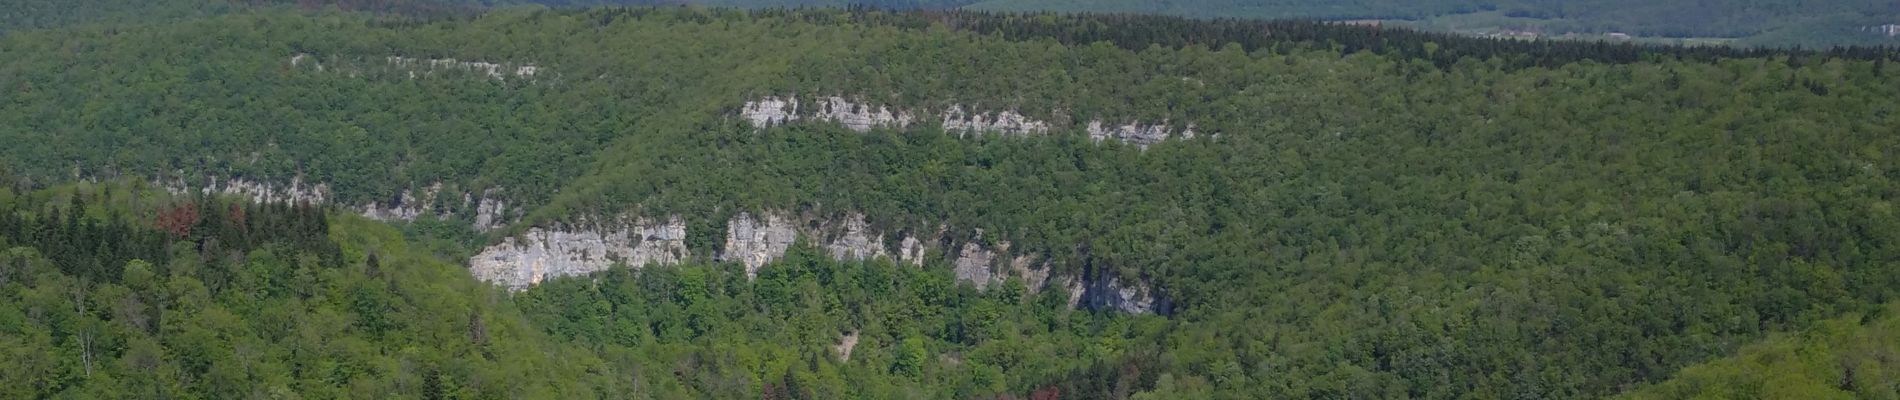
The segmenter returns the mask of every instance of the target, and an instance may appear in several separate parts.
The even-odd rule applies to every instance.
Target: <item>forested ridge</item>
[[[526,211],[510,228],[477,233],[468,213],[407,223],[405,238],[365,220],[325,218],[331,250],[306,229],[277,223],[290,238],[244,240],[230,251],[163,246],[164,232],[122,233],[126,256],[73,257],[56,242],[16,241],[66,278],[16,283],[13,294],[74,285],[121,285],[128,257],[159,263],[262,249],[305,257],[366,296],[424,290],[476,309],[404,307],[429,324],[334,323],[378,346],[438,348],[403,335],[465,335],[470,320],[511,321],[519,346],[547,346],[576,364],[519,369],[449,346],[437,384],[524,374],[543,389],[520,396],[860,398],[922,397],[1213,398],[1293,397],[1569,398],[1606,396],[1665,379],[1778,332],[1802,331],[1828,319],[1881,313],[1900,286],[1900,221],[1894,214],[1896,80],[1887,50],[1783,51],[1486,40],[1299,22],[1194,21],[1170,18],[854,10],[748,11],[667,7],[587,10],[507,10],[460,18],[397,18],[274,9],[158,24],[10,32],[0,37],[0,177],[23,190],[90,178],[199,182],[208,177],[327,183],[333,204],[352,206],[441,182],[456,191],[495,191]],[[1135,316],[1066,308],[1061,288],[959,286],[938,256],[923,267],[832,260],[804,242],[749,282],[738,265],[713,261],[731,215],[769,210],[862,215],[885,232],[979,229],[1048,260],[1058,274],[1115,274],[1167,293],[1172,314]],[[674,267],[621,268],[502,295],[442,261],[526,228],[623,214],[684,217],[693,259]],[[1046,136],[957,135],[929,124],[861,132],[817,121],[758,128],[737,117],[745,102],[769,96],[834,96],[910,109],[1013,110],[1054,126]],[[61,368],[26,397],[94,388],[58,352],[71,335],[36,316],[5,335]],[[1090,139],[1082,129],[1092,120],[1191,123],[1205,135],[1139,146]],[[378,250],[380,266],[399,253],[447,289],[409,289],[418,279],[373,279],[365,247],[408,240],[429,250]],[[449,70],[420,74],[389,58],[466,60],[539,68],[530,76]],[[328,398],[298,373],[232,379]],[[245,278],[184,275],[266,298],[296,298]],[[325,380],[420,396],[420,385],[345,374]],[[69,202],[39,199],[12,210],[18,221],[43,221]],[[310,210],[245,211],[311,223]],[[174,374],[208,377],[218,372],[194,363]],[[1845,392],[1891,393],[1891,386],[1855,386]],[[238,321],[267,321],[266,314],[232,311]],[[857,341],[848,359],[836,347],[846,335]],[[191,380],[173,392],[209,392]],[[183,349],[158,358],[186,361]]]
[[[863,7],[892,10],[953,10],[1128,15],[1156,15],[1211,20],[1381,20],[1397,26],[1463,34],[1530,33],[1538,36],[1590,40],[1617,39],[1610,33],[1654,39],[1711,40],[1749,47],[1894,46],[1900,41],[1882,26],[1900,23],[1900,9],[1889,2],[1873,0],[1809,0],[1664,2],[1629,0],[1558,1],[1548,0],[1286,0],[1264,1],[1207,0],[1162,1],[1144,0],[173,0],[146,1],[100,0],[68,1],[28,0],[0,12],[0,31],[53,27],[82,23],[119,23],[172,20],[261,8],[329,9],[431,17],[470,15],[485,9],[517,7],[548,7],[566,9],[609,6],[700,6],[778,9]]]

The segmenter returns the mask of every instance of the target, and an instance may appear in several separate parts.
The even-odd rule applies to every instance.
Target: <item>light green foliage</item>
[[[1900,306],[1888,306],[1875,316],[1854,315],[1820,322],[1808,329],[1794,334],[1779,334],[1763,341],[1742,347],[1736,355],[1685,368],[1669,380],[1621,396],[1626,399],[1704,398],[1801,399],[1900,399],[1900,319],[1895,313]]]

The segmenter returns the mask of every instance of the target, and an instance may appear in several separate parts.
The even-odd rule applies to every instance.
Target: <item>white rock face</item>
[[[524,64],[512,65],[479,61],[460,61],[452,58],[442,59],[425,59],[397,56],[389,56],[385,58],[389,64],[398,68],[413,71],[421,71],[424,75],[441,70],[457,70],[481,73],[491,79],[504,80],[511,78],[532,78],[540,72],[540,68],[531,64]]]
[[[1086,290],[1081,279],[1072,276],[1070,277],[1059,278],[1064,286],[1068,289],[1068,296],[1067,305],[1069,309],[1078,309],[1081,305],[1081,301]]]
[[[851,355],[859,341],[859,332],[854,330],[845,332],[840,338],[839,343],[834,345],[833,349],[839,356],[841,361],[849,361]]]
[[[193,186],[187,184],[181,179],[159,185],[172,194],[186,194],[194,191],[208,195],[227,195],[243,197],[255,203],[314,204],[324,204],[330,196],[330,191],[327,185],[323,184],[306,185],[300,177],[294,177],[288,185],[283,185],[238,178],[220,180],[209,176],[203,185]]]
[[[487,78],[496,80],[523,79],[531,80],[544,72],[545,68],[529,63],[495,63],[480,61],[462,61],[454,59],[428,59],[399,56],[386,56],[384,60],[387,67],[412,79],[431,75],[438,71],[459,71],[477,73]],[[317,72],[326,72],[325,65],[319,62],[317,56],[305,53],[297,53],[290,57],[289,62],[292,67],[301,67],[308,63]],[[345,65],[337,71],[352,78],[360,76],[364,66],[352,66],[346,61],[331,60]]]
[[[357,212],[367,218],[382,221],[413,221],[426,215],[431,215],[443,219],[448,219],[456,215],[456,210],[466,210],[471,206],[476,207],[472,227],[480,231],[489,231],[506,225],[508,220],[508,210],[507,203],[499,198],[500,189],[494,188],[483,191],[481,199],[477,200],[469,193],[461,193],[459,201],[452,209],[434,211],[439,196],[445,195],[442,183],[438,182],[418,192],[404,189],[393,202],[372,202],[356,207]]]
[[[1900,24],[1883,24],[1885,25],[1870,26],[1862,28],[1863,30],[1872,32],[1883,35],[1887,37],[1900,37]]]
[[[1132,314],[1144,314],[1157,312],[1160,299],[1152,293],[1146,285],[1124,285],[1118,277],[1094,278],[1080,291],[1081,297],[1075,300],[1082,307],[1111,310]],[[1072,291],[1071,296],[1075,297],[1078,291]]]
[[[491,189],[484,192],[478,203],[476,217],[472,227],[480,231],[491,231],[505,225],[506,215],[508,207],[506,202],[498,198],[496,189]]]
[[[973,242],[968,242],[963,245],[958,257],[954,263],[954,270],[957,280],[971,283],[980,289],[985,288],[998,278],[989,270],[996,254]]]
[[[796,240],[797,232],[790,220],[779,215],[768,213],[762,221],[746,213],[742,213],[729,220],[724,250],[720,258],[726,261],[736,261],[744,264],[748,278],[755,278],[759,269],[765,265],[780,258]]]
[[[498,244],[488,247],[470,260],[470,272],[478,279],[516,290],[524,289],[551,277],[576,276],[605,270],[618,262],[636,268],[648,265],[676,265],[688,255],[685,243],[685,224],[680,218],[674,217],[664,222],[646,220],[622,221],[600,227],[581,229],[553,229],[533,228],[521,236],[521,240],[511,237]]]
[[[924,259],[926,250],[922,242],[914,236],[906,236],[902,241],[900,245],[900,254],[899,261],[910,264],[914,266],[922,266]]]
[[[155,183],[172,194],[196,193],[237,196],[257,203],[312,204],[328,204],[331,200],[331,192],[327,184],[305,184],[300,177],[294,177],[288,185],[239,178],[219,179],[211,176],[201,185],[191,185],[180,179]],[[411,221],[431,212],[436,202],[436,196],[442,195],[444,184],[436,183],[418,193],[406,190],[398,195],[394,203],[371,202],[354,208],[357,213],[367,218],[383,221]],[[500,199],[500,189],[485,190],[477,206],[473,228],[483,231],[488,231],[507,224],[507,203]],[[459,209],[465,210],[474,200],[468,193],[463,193]],[[446,219],[455,215],[452,209],[433,214]]]
[[[886,106],[856,103],[839,96],[822,97],[815,100],[816,109],[808,113],[800,110],[800,100],[795,96],[769,96],[744,103],[738,115],[757,129],[783,125],[803,120],[838,124],[853,131],[866,132],[875,129],[907,129],[920,116],[928,117],[926,113],[892,109]],[[960,104],[954,104],[938,114],[942,131],[963,137],[993,134],[1014,137],[1049,134],[1055,127],[1051,123],[1034,119],[1014,111],[975,112]],[[1105,126],[1100,118],[1088,123],[1086,132],[1094,141],[1113,140],[1127,142],[1144,148],[1170,138],[1194,139],[1198,136],[1193,124],[1189,124],[1177,134],[1166,121],[1155,124],[1132,122],[1119,126]]]
[[[794,96],[783,99],[776,97],[767,97],[759,100],[747,102],[741,112],[741,117],[747,120],[755,127],[762,128],[780,125],[798,120],[798,101]]]
[[[822,97],[817,100],[818,108],[809,114],[800,113],[799,100],[794,96],[781,97],[770,96],[747,102],[740,110],[740,116],[756,128],[763,128],[781,125],[801,120],[835,123],[853,131],[864,132],[880,128],[903,129],[910,127],[920,113],[904,110],[894,110],[886,106],[856,103],[839,96]],[[962,105],[954,105],[942,113],[942,129],[959,134],[996,134],[1016,136],[1047,133],[1051,125],[1012,111],[989,113],[966,113]]]
[[[602,271],[619,262],[634,267],[675,264],[691,255],[685,245],[686,226],[678,216],[663,221],[621,218],[618,223],[565,228],[534,228],[517,238],[512,237],[487,248],[470,260],[470,271],[476,278],[519,291],[553,277],[582,275]],[[993,248],[982,244],[982,231],[977,229],[975,239],[955,245],[951,263],[956,280],[984,289],[1011,276],[1019,277],[1033,294],[1058,285],[1069,289],[1069,306],[1137,313],[1156,312],[1165,307],[1165,301],[1144,285],[1125,285],[1116,277],[1083,278],[1074,276],[1054,276],[1048,259],[1025,253],[1012,253],[1009,241],[999,241]],[[769,211],[757,214],[741,213],[728,220],[724,249],[717,259],[744,264],[748,278],[755,278],[761,269],[780,259],[803,234],[812,243],[822,242],[827,255],[835,259],[853,261],[893,256],[883,245],[883,234],[873,231],[862,214],[847,214],[842,219],[826,221],[799,218],[790,213]],[[897,250],[898,261],[920,266],[932,243],[907,234]]]
[[[422,196],[418,197],[409,190],[405,189],[393,204],[383,204],[379,202],[371,202],[359,208],[359,212],[367,218],[383,221],[411,221],[423,216],[434,203],[436,196],[440,193],[442,185],[438,182],[422,191]],[[447,217],[444,213],[441,217]]]
[[[1041,292],[1049,284],[1051,266],[1046,263],[1036,264],[1034,258],[1028,255],[1020,255],[1011,259],[1009,263],[1009,271],[1012,275],[1022,278],[1024,285],[1032,294]]]
[[[954,105],[943,113],[942,129],[947,132],[956,132],[961,136],[965,134],[983,134],[990,133],[1008,136],[1022,136],[1048,133],[1049,123],[1034,120],[1012,111],[1005,111],[993,114],[985,113],[970,114],[966,115],[961,105]]]
[[[914,118],[907,112],[894,113],[884,106],[872,107],[868,105],[856,104],[836,96],[820,99],[819,108],[811,119],[815,121],[834,122],[854,131],[867,132],[874,128],[907,128]]]
[[[1165,122],[1149,125],[1133,122],[1115,127],[1104,127],[1100,120],[1094,120],[1089,123],[1087,131],[1091,139],[1097,142],[1105,140],[1117,140],[1132,144],[1144,149],[1149,146],[1163,141],[1173,136],[1172,128]],[[1181,133],[1180,137],[1184,139],[1191,139],[1197,136],[1193,125],[1189,124]]]
[[[839,260],[867,260],[879,257],[889,257],[883,246],[883,235],[870,233],[864,216],[860,214],[850,214],[844,222],[843,227],[843,234],[825,246],[832,258]]]

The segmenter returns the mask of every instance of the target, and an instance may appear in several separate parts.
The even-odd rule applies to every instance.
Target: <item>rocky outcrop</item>
[[[519,236],[506,238],[503,242],[486,248],[470,260],[470,271],[478,279],[516,290],[524,289],[551,277],[576,276],[605,270],[614,265],[621,264],[636,268],[648,265],[666,265],[679,263],[689,254],[685,245],[686,231],[684,222],[677,216],[664,221],[640,219],[617,221],[589,227],[534,228]]]
[[[286,203],[325,204],[330,196],[330,188],[324,184],[305,184],[301,177],[292,177],[290,184],[276,184],[240,178],[219,179],[215,177],[206,177],[203,185],[190,185],[182,178],[163,183],[159,185],[174,195],[196,192],[208,195],[225,195],[242,197],[256,203]]]
[[[854,330],[845,332],[840,338],[839,343],[833,346],[833,349],[839,357],[841,361],[849,361],[852,353],[859,342],[859,332]]]
[[[883,246],[883,235],[870,232],[870,228],[861,214],[850,214],[843,223],[842,234],[827,244],[826,248],[831,257],[838,260],[867,260],[879,257],[889,257]]]
[[[324,72],[324,66],[319,62],[315,60],[313,56],[305,53],[299,53],[294,55],[290,59],[290,63],[292,67],[300,67],[307,63],[311,65],[318,72]]]
[[[820,100],[818,109],[811,119],[817,121],[837,123],[849,129],[860,132],[867,132],[874,128],[893,128],[900,129],[908,127],[914,118],[907,112],[894,113],[886,107],[882,106],[873,107],[868,105],[856,104],[839,97],[829,97]]]
[[[900,242],[899,255],[899,261],[910,264],[914,266],[922,266],[926,252],[922,241],[913,236],[907,236]]]
[[[741,213],[728,220],[724,250],[717,258],[723,261],[739,262],[745,266],[749,278],[756,277],[759,268],[780,258],[802,234],[817,243],[819,238],[830,238],[821,245],[830,257],[839,260],[867,260],[889,256],[883,245],[883,234],[872,231],[862,214],[849,214],[841,222],[813,221],[809,224],[801,224],[785,213],[767,212],[761,218],[748,213]],[[798,226],[818,226],[801,233]]]
[[[1894,37],[1900,37],[1900,24],[1884,24],[1882,25],[1863,27],[1862,30],[1872,32],[1891,38]]]
[[[499,189],[490,189],[484,191],[478,202],[475,219],[472,223],[474,228],[480,231],[491,231],[507,224],[508,218],[508,205],[506,201],[500,199],[498,195]]]
[[[981,134],[990,133],[1006,136],[1024,136],[1034,134],[1046,134],[1049,130],[1049,123],[1034,120],[1012,111],[1005,111],[994,113],[980,113],[966,115],[961,105],[953,105],[945,112],[941,127],[946,132],[953,132],[961,136],[967,133]]]
[[[1036,263],[1036,258],[1029,255],[1019,255],[1010,260],[1008,269],[1011,274],[1022,279],[1025,286],[1033,293],[1038,293],[1045,288],[1049,287],[1051,275],[1051,266],[1047,263]]]
[[[931,114],[909,110],[893,109],[887,106],[858,103],[836,96],[818,98],[818,107],[808,114],[801,113],[799,100],[794,96],[781,97],[770,96],[745,103],[739,112],[740,116],[756,128],[772,127],[802,120],[833,123],[858,132],[867,132],[873,129],[908,129],[919,115]],[[943,131],[961,135],[969,134],[994,134],[1016,136],[1047,133],[1051,125],[1012,111],[990,112],[966,112],[964,105],[951,105],[940,113]]]
[[[405,190],[387,202],[369,202],[352,209],[367,218],[383,221],[411,221],[426,215],[447,219],[454,217],[459,212],[474,212],[472,227],[481,231],[489,231],[505,225],[512,219],[507,202],[500,198],[501,192],[497,187],[484,190],[479,199],[466,192],[460,194],[459,201],[438,202],[438,197],[446,194],[443,183],[436,183],[420,191]],[[333,201],[329,186],[321,183],[307,184],[299,177],[293,177],[288,185],[240,178],[227,178],[207,177],[202,184],[193,185],[180,178],[168,182],[155,180],[160,187],[173,194],[201,193],[209,195],[225,195],[242,197],[257,203],[281,203],[328,204]]]
[[[1049,258],[1029,252],[1016,252],[1007,240],[987,245],[980,229],[967,241],[946,240],[941,228],[932,240],[906,233],[894,252],[886,248],[883,233],[877,232],[862,214],[846,214],[839,218],[813,217],[784,212],[769,211],[757,213],[740,213],[727,220],[724,246],[715,259],[743,264],[748,278],[756,278],[761,270],[783,257],[800,238],[821,248],[825,255],[837,260],[863,260],[895,257],[895,261],[920,266],[932,247],[943,249],[956,280],[984,290],[1015,276],[1033,293],[1052,287],[1068,287],[1070,306],[1118,310],[1133,313],[1156,312],[1165,308],[1166,302],[1144,285],[1127,285],[1113,277],[1087,278],[1055,275]],[[470,272],[480,279],[518,291],[553,277],[581,275],[604,270],[618,263],[634,267],[679,263],[691,254],[685,246],[686,226],[677,216],[664,221],[624,218],[615,223],[558,228],[535,228],[487,248],[470,260]]]
[[[887,106],[858,103],[839,96],[817,98],[815,110],[801,109],[797,96],[769,96],[744,103],[738,116],[756,128],[766,128],[802,121],[833,123],[854,131],[867,132],[876,129],[908,129],[917,118],[926,118],[933,114],[940,118],[942,130],[960,137],[990,135],[1017,137],[1047,134],[1056,129],[1053,123],[1035,119],[1012,110],[980,112],[968,110],[963,104],[953,104],[942,111],[934,113],[911,110],[894,109]],[[1178,132],[1165,121],[1155,124],[1132,122],[1118,126],[1105,126],[1100,118],[1090,122],[1086,128],[1087,136],[1096,141],[1113,140],[1131,143],[1143,149],[1171,138],[1192,139],[1197,136],[1193,123]]]
[[[460,193],[459,199],[442,201],[440,196],[446,196],[443,184],[439,182],[418,191],[405,189],[396,198],[386,202],[370,202],[354,208],[364,217],[381,221],[413,221],[426,215],[446,220],[453,218],[460,212],[474,212],[471,226],[478,231],[490,231],[506,225],[510,219],[507,202],[499,198],[500,190],[495,188],[484,190],[479,199],[466,192]]]
[[[1165,121],[1158,124],[1144,124],[1137,122],[1132,122],[1119,126],[1113,126],[1105,127],[1100,119],[1088,123],[1087,132],[1090,138],[1097,142],[1105,140],[1114,140],[1132,144],[1144,149],[1150,146],[1176,136],[1172,129]],[[1177,136],[1183,139],[1193,139],[1198,135],[1193,124],[1188,124]]]
[[[747,213],[741,213],[727,222],[727,236],[720,260],[738,262],[744,265],[748,278],[756,278],[758,269],[765,265],[780,258],[796,240],[798,234],[789,219],[776,214],[766,214],[763,221]]]
[[[974,242],[964,243],[957,258],[953,263],[955,275],[958,281],[971,283],[981,290],[999,278],[990,269],[996,254],[988,250],[979,244]]]
[[[754,126],[762,128],[781,125],[798,120],[799,103],[796,97],[788,97],[783,99],[776,97],[766,97],[756,101],[747,102],[741,111],[740,116]]]
[[[437,183],[423,190],[420,198],[409,190],[402,191],[394,201],[388,203],[374,202],[368,203],[358,208],[359,212],[367,218],[383,221],[410,221],[416,219],[429,212],[435,202],[435,197],[440,193],[442,185]],[[446,213],[438,216],[446,218]]]
[[[317,72],[324,72],[330,70],[353,77],[359,76],[366,70],[376,71],[391,70],[412,79],[429,76],[441,71],[452,71],[472,73],[494,80],[531,80],[544,73],[544,68],[530,63],[497,63],[481,61],[463,61],[451,58],[433,59],[398,56],[385,56],[385,66],[364,65],[361,61],[353,63],[343,60],[331,59],[332,63],[339,64],[343,68],[326,68],[318,56],[306,53],[296,53],[289,58],[290,67],[310,68]]]
[[[412,78],[416,77],[418,72],[424,75],[432,74],[437,71],[462,71],[479,73],[491,79],[500,80],[505,80],[509,78],[533,78],[540,72],[541,68],[532,64],[520,63],[512,63],[506,64],[477,61],[462,61],[451,58],[437,59],[427,59],[397,56],[389,56],[385,59],[390,65],[399,69],[409,71]]]
[[[1091,309],[1118,311],[1131,314],[1164,313],[1170,307],[1164,298],[1155,294],[1147,285],[1124,285],[1119,278],[1110,276],[1090,279],[1077,290],[1073,285],[1071,289],[1072,307],[1083,307]]]

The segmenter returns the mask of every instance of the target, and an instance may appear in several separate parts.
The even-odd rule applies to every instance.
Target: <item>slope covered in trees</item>
[[[1685,368],[1667,381],[1625,394],[1620,398],[1631,399],[1721,398],[1763,398],[1810,399],[1861,398],[1866,399],[1893,398],[1900,388],[1900,318],[1896,318],[1894,305],[1866,315],[1857,314],[1817,323],[1811,328],[1792,334],[1777,335],[1761,342],[1744,346],[1736,355]]]
[[[1555,36],[1567,33],[1623,33],[1641,36],[1689,38],[1700,37],[1739,38],[1742,45],[1805,46],[1813,47],[1854,44],[1895,44],[1893,37],[1863,29],[1880,25],[1900,23],[1900,11],[1890,2],[1873,0],[1675,1],[1608,0],[1573,1],[1559,0],[1444,0],[1416,1],[1370,0],[1333,1],[1329,0],[1255,1],[1223,0],[1153,1],[1146,0],[985,0],[965,7],[983,10],[1145,13],[1210,18],[1291,18],[1395,20],[1425,27],[1459,30],[1476,27],[1534,32]]]
[[[319,207],[253,204],[206,197],[174,197],[147,185],[84,184],[21,194],[0,188],[0,335],[0,352],[10,364],[0,375],[0,397],[15,398],[451,398],[592,398],[626,390],[591,353],[547,338],[487,286],[473,281],[458,266],[410,252],[393,228],[354,217],[331,217]]]
[[[796,385],[814,395],[962,397],[1039,392],[1228,396],[1276,393],[1292,397],[1596,397],[1658,380],[1776,332],[1883,307],[1900,289],[1900,224],[1893,211],[1898,86],[1885,51],[1804,52],[1494,41],[1303,23],[1202,22],[1156,17],[1019,16],[956,12],[760,11],[637,8],[581,11],[502,11],[465,19],[405,19],[276,10],[149,26],[10,33],[0,38],[0,159],[17,184],[40,185],[86,175],[196,182],[208,177],[327,183],[335,204],[378,202],[439,182],[462,191],[494,190],[524,212],[520,222],[476,240],[496,240],[527,228],[622,215],[683,216],[692,259],[679,267],[556,280],[509,298],[553,341],[573,339],[601,355],[603,368],[645,377],[654,395],[732,395]],[[1131,317],[1070,310],[1044,302],[1061,291],[956,288],[940,254],[920,270],[794,254],[748,283],[734,264],[713,262],[732,215],[769,209],[826,215],[861,213],[882,231],[937,232],[1028,249],[1061,274],[1111,274],[1164,291],[1174,304],[1172,315]],[[1043,136],[958,135],[932,123],[857,131],[816,120],[762,128],[739,116],[746,103],[773,96],[838,97],[901,109],[1014,111],[1052,126]],[[1085,127],[1094,122],[1193,125],[1203,135],[1147,145],[1091,140]],[[481,71],[412,69],[410,60],[449,59],[509,66],[500,78]],[[857,332],[858,352],[848,359],[829,355],[843,333]],[[472,225],[465,212],[441,225]]]

